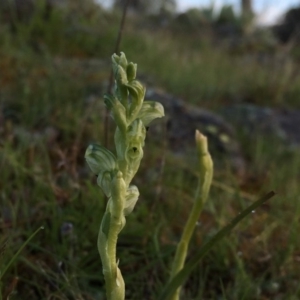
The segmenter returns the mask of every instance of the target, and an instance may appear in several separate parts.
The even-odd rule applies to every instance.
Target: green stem
[[[105,212],[100,227],[98,235],[98,239],[97,243],[98,249],[102,263],[102,268],[106,286],[106,291],[110,291],[111,289],[111,273],[112,275],[110,261],[107,250],[107,244],[108,232],[110,224],[110,214],[109,212]]]
[[[190,214],[184,229],[181,239],[177,247],[175,257],[173,263],[170,281],[174,278],[177,273],[183,268],[186,259],[188,248],[188,246],[201,212],[204,204],[207,198],[211,184],[213,175],[213,163],[210,155],[208,151],[207,140],[199,131],[196,131],[196,141],[199,157],[200,155],[200,173],[199,182],[196,194],[194,203]],[[180,292],[180,286],[170,299],[174,300],[178,300]]]
[[[107,205],[107,209],[103,218],[100,228],[98,238],[98,248],[103,266],[103,272],[105,280],[107,297],[108,300],[121,300],[125,299],[125,284],[118,266],[116,255],[116,250],[118,235],[124,226],[125,224],[125,218],[123,213],[126,191],[126,185],[121,171],[119,171],[115,176],[112,182],[112,196]]]

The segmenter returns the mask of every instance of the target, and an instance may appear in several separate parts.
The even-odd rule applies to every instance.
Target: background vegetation
[[[103,280],[96,241],[99,224],[105,207],[105,200],[83,159],[85,149],[91,141],[102,141],[104,113],[102,97],[107,88],[110,69],[110,57],[113,51],[120,18],[119,11],[108,12],[88,1],[70,5],[50,7],[40,1],[29,14],[9,7],[1,6],[0,39],[0,157],[1,170],[0,269],[4,267],[29,236],[40,226],[46,227],[28,245],[5,275],[1,283],[2,299],[74,299],[104,299]],[[143,17],[132,15],[128,17],[121,47],[129,59],[139,63],[139,77],[149,86],[155,86],[181,98],[190,104],[217,111],[219,106],[235,103],[250,103],[273,107],[298,109],[300,87],[299,58],[296,38],[282,45],[268,28],[245,33],[242,21],[226,6],[219,16],[213,16],[210,10],[193,10],[175,17],[167,13]],[[299,219],[300,215],[299,195],[300,155],[265,138],[241,135],[240,139],[244,153],[248,160],[247,180],[242,182],[227,170],[217,169],[213,188],[191,245],[191,253],[195,253],[199,246],[260,194],[273,189],[279,194],[239,226],[235,231],[207,256],[185,286],[183,299],[300,299],[299,271],[300,263]],[[149,130],[142,168],[136,178],[142,196],[120,237],[118,255],[127,286],[127,299],[155,299],[165,282],[178,238],[191,206],[196,182],[195,168],[173,154],[162,133],[158,143]]]

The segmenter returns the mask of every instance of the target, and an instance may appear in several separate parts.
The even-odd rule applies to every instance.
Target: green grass
[[[55,12],[48,23],[35,19],[41,31],[36,31],[37,25],[24,26],[21,32],[12,35],[7,27],[0,38],[5,43],[0,52],[1,119],[0,128],[0,205],[1,209],[0,228],[0,270],[5,266],[30,235],[41,226],[45,227],[26,247],[5,275],[1,284],[3,297],[11,292],[11,299],[103,299],[105,295],[100,260],[96,246],[97,233],[105,206],[105,200],[83,159],[85,149],[90,142],[103,140],[103,106],[101,96],[105,91],[109,72],[109,57],[112,53],[119,16],[96,14],[89,22],[82,16],[79,23],[93,29],[89,35],[79,30],[68,36],[69,25],[65,13]],[[300,298],[299,277],[300,242],[298,238],[300,210],[299,194],[300,158],[296,152],[290,152],[266,139],[248,140],[241,137],[243,148],[249,159],[249,180],[241,187],[232,174],[216,169],[215,182],[191,244],[191,254],[196,253],[201,244],[209,238],[252,201],[244,192],[256,196],[271,190],[277,191],[277,196],[254,213],[207,255],[185,286],[183,299],[272,299],[295,300]],[[298,92],[300,88],[298,65],[279,64],[277,60],[264,67],[255,60],[247,65],[248,52],[233,56],[225,46],[214,47],[208,37],[196,44],[194,37],[175,36],[167,31],[156,33],[134,27],[134,21],[129,21],[121,48],[129,59],[134,56],[146,80],[153,81],[172,94],[183,97],[187,102],[214,109],[220,105],[246,100],[264,105],[299,107]],[[146,141],[145,156],[136,178],[141,196],[134,213],[130,216],[119,240],[118,256],[127,287],[127,299],[156,299],[167,278],[176,244],[192,204],[196,180],[195,167],[171,155],[171,149],[163,150],[163,134],[158,144],[150,130]],[[81,63],[94,58],[92,66]],[[168,154],[164,167],[162,161],[166,150]],[[5,250],[1,247],[6,240]],[[182,72],[175,72],[179,66]]]

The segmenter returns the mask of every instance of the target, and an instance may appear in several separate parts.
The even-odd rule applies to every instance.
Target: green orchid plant
[[[137,65],[132,62],[128,63],[124,53],[119,56],[115,54],[112,57],[113,74],[115,79],[115,87],[112,95],[105,95],[104,100],[107,108],[116,124],[114,139],[116,150],[116,155],[101,145],[93,144],[88,147],[85,153],[86,160],[93,173],[97,175],[97,183],[102,189],[108,200],[106,209],[99,230],[97,246],[101,258],[106,287],[107,300],[125,300],[125,285],[116,256],[117,237],[125,225],[127,216],[133,211],[139,196],[139,190],[135,185],[131,185],[131,181],[137,172],[142,158],[146,134],[146,127],[153,119],[164,117],[164,108],[160,103],[152,101],[144,101],[145,89],[136,78]],[[196,266],[211,248],[224,237],[244,218],[274,195],[273,191],[256,201],[243,211],[200,248],[196,255],[186,263],[189,243],[201,212],[208,196],[213,176],[213,162],[208,150],[207,138],[197,130],[195,136],[198,159],[199,180],[192,209],[177,247],[170,273],[170,277],[158,299],[163,300],[179,300],[182,286]]]
[[[112,300],[120,300],[125,298],[125,285],[118,263],[116,256],[116,248],[118,235],[125,225],[127,216],[133,211],[139,196],[139,191],[136,186],[130,184],[140,165],[141,160],[143,157],[143,148],[145,143],[146,131],[146,127],[153,119],[164,117],[164,108],[160,103],[151,101],[144,101],[145,93],[145,89],[136,78],[137,65],[132,62],[128,63],[124,53],[119,56],[115,54],[112,57],[112,64],[115,81],[115,87],[112,95],[105,95],[104,99],[106,107],[110,110],[113,119],[116,124],[116,129],[114,137],[116,149],[116,155],[101,145],[95,144],[90,145],[87,149],[85,155],[86,160],[90,168],[97,176],[97,183],[102,189],[108,199],[106,210],[101,223],[98,238],[98,249],[102,261],[104,278],[105,278],[107,299]]]

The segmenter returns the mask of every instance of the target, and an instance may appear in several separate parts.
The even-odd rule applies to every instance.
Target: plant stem
[[[177,247],[175,257],[173,263],[170,281],[174,278],[177,273],[183,268],[187,254],[188,246],[195,227],[204,204],[207,198],[211,184],[213,175],[213,163],[210,155],[208,151],[207,140],[199,131],[196,131],[196,141],[197,145],[198,153],[200,157],[200,174],[199,181],[196,194],[195,199],[192,210],[187,221],[180,241]],[[179,287],[170,299],[175,300],[179,300],[180,289]]]
[[[116,250],[118,235],[124,226],[125,224],[125,218],[123,212],[125,200],[126,190],[127,187],[123,178],[122,172],[119,171],[115,176],[112,182],[112,196],[107,204],[107,208],[100,227],[98,238],[98,249],[103,266],[103,272],[105,279],[107,299],[110,300],[121,300],[125,299],[125,284],[120,269],[118,268],[118,264],[116,256]]]

